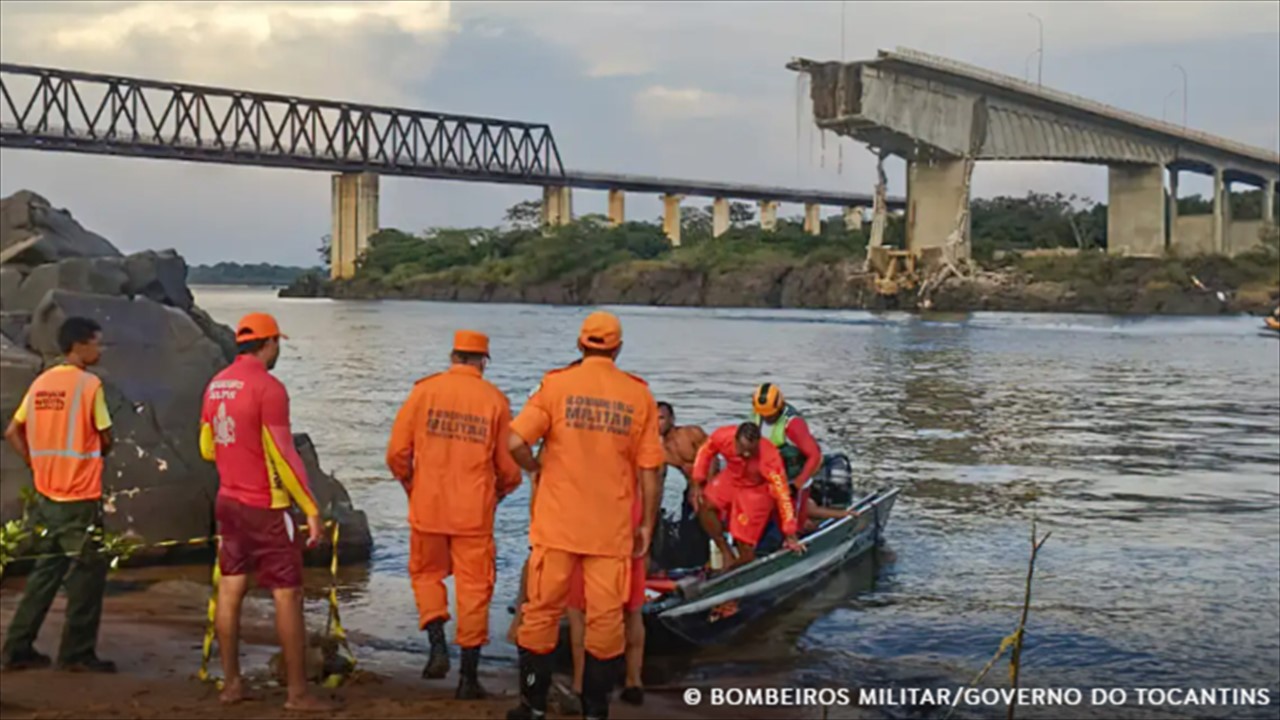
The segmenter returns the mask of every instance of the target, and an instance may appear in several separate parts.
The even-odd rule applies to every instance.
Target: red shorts
[[[635,612],[643,608],[646,600],[645,595],[646,569],[647,557],[631,558],[630,565],[631,572],[630,583],[630,591],[624,606],[624,612]],[[583,566],[579,563],[572,572],[570,579],[570,587],[566,602],[567,607],[581,611],[586,610]]]
[[[252,570],[258,586],[267,589],[286,589],[302,587],[302,537],[287,510],[252,507],[219,495],[216,501],[215,512],[220,540],[218,557],[221,574],[225,576],[245,575]]]
[[[775,509],[775,502],[766,485],[744,486],[735,484],[734,480],[722,473],[710,481],[705,488],[704,496],[717,510],[721,522],[727,525],[728,531],[733,538],[745,545],[755,546],[759,541]]]

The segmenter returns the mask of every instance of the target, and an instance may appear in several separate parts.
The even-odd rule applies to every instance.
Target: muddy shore
[[[18,720],[88,718],[255,718],[304,717],[283,710],[284,690],[275,684],[268,669],[270,657],[277,650],[269,596],[254,591],[244,606],[242,634],[242,666],[258,699],[230,707],[220,706],[214,686],[195,679],[200,660],[208,586],[189,578],[201,573],[146,568],[121,571],[111,579],[105,604],[99,643],[99,656],[115,661],[120,669],[117,675],[68,674],[51,669],[0,674],[0,717]],[[363,649],[354,636],[358,668],[344,687],[331,691],[318,687],[312,689],[341,703],[340,709],[326,718],[501,718],[517,701],[515,667],[498,660],[481,662],[481,682],[492,695],[486,701],[464,702],[453,699],[457,664],[448,679],[428,681],[420,678],[423,655]],[[610,716],[624,719],[718,717],[705,711],[695,712],[681,701],[681,688],[650,688],[640,709],[615,701]],[[60,596],[49,613],[36,648],[53,656],[62,629],[65,600]],[[21,595],[22,579],[7,578],[0,593],[0,624],[6,630]],[[323,617],[309,612],[307,620],[311,632],[323,627]],[[220,676],[215,650],[210,672]]]

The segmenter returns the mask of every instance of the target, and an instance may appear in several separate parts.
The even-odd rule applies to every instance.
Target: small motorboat
[[[748,564],[722,574],[708,576],[702,568],[690,568],[683,576],[679,570],[668,571],[668,578],[650,578],[645,586],[649,598],[644,610],[648,649],[659,651],[723,643],[801,592],[814,586],[842,567],[876,548],[883,540],[883,532],[900,489],[880,488],[853,499],[855,492],[847,480],[832,482],[832,476],[840,477],[839,467],[848,468],[848,459],[841,455],[826,457],[822,474],[814,483],[814,497],[826,507],[848,507],[854,514],[843,518],[825,520],[816,530],[799,538],[807,550],[802,555],[783,549],[762,556]]]

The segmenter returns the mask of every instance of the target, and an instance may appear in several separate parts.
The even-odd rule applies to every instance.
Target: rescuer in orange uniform
[[[761,438],[759,426],[751,422],[718,428],[699,451],[695,461],[693,479],[695,501],[704,528],[732,567],[750,562],[755,559],[755,549],[776,504],[785,538],[784,546],[794,551],[804,552],[797,538],[797,518],[791,501],[781,456],[772,443]],[[725,468],[707,485],[707,477],[711,464],[717,455],[725,457]],[[737,552],[732,552],[724,538],[724,526],[726,522]]]
[[[412,529],[409,570],[419,614],[419,628],[428,631],[431,652],[422,677],[443,678],[450,668],[443,626],[449,619],[447,592],[443,580],[451,574],[455,577],[458,613],[456,638],[461,650],[461,672],[456,698],[477,700],[487,695],[476,679],[480,650],[489,640],[488,619],[495,578],[494,514],[499,501],[518,487],[522,476],[509,451],[510,405],[506,396],[482,376],[489,357],[489,338],[479,332],[460,330],[455,334],[449,370],[418,380],[396,418],[387,451],[387,465],[409,494],[409,521]]]
[[[10,624],[3,652],[3,669],[11,671],[49,666],[50,658],[34,650],[34,643],[47,612],[65,578],[67,597],[66,618],[58,656],[59,667],[72,671],[115,672],[115,664],[96,657],[96,645],[108,566],[89,530],[102,525],[102,485],[103,457],[112,448],[111,421],[105,402],[101,379],[86,370],[100,359],[101,327],[91,319],[71,316],[58,329],[58,343],[66,362],[45,371],[31,384],[4,435],[32,471],[37,500],[30,519],[51,531],[38,537],[33,551],[40,556],[27,579],[25,591]]]
[[[544,717],[551,678],[551,653],[555,649],[573,573],[580,566],[584,576],[587,619],[582,705],[586,718],[606,718],[617,661],[625,649],[623,609],[630,593],[631,558],[646,555],[658,507],[658,471],[665,457],[658,432],[656,402],[643,380],[618,369],[614,362],[622,346],[622,329],[617,317],[597,311],[584,320],[577,343],[584,356],[580,364],[547,373],[512,425],[511,445],[515,459],[529,472],[541,472],[530,525],[531,550],[524,608],[518,634],[522,704],[508,713],[508,719]],[[631,513],[638,485],[641,491],[641,522],[634,526]],[[534,458],[530,446],[543,439],[540,461]]]

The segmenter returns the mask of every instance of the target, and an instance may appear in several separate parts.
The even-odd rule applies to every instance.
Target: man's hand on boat
[[[689,506],[696,512],[701,510],[704,500],[704,493],[701,485],[696,483],[690,483],[688,489],[687,498]]]
[[[796,535],[792,534],[785,537],[783,544],[784,547],[789,550],[798,554],[804,554],[807,550],[806,546],[802,544]]]

